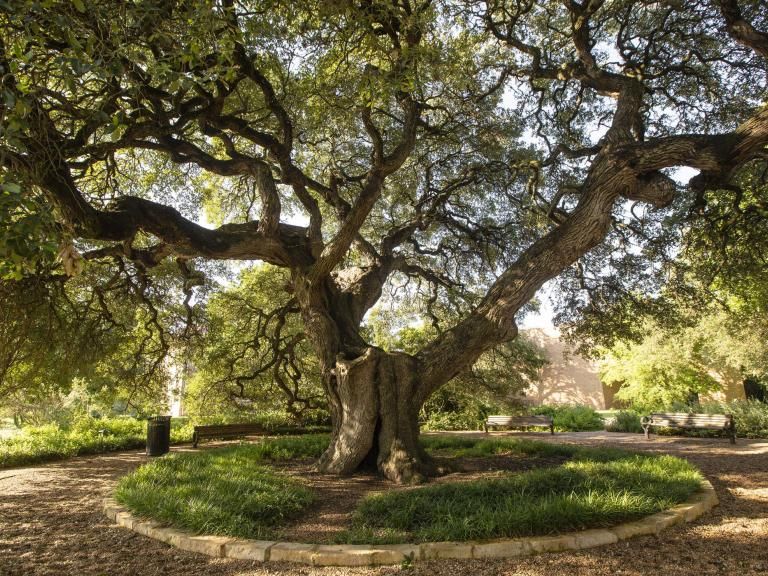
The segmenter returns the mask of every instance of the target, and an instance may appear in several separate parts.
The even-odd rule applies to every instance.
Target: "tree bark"
[[[403,353],[389,353],[375,347],[368,347],[363,354],[352,359],[337,358],[331,397],[333,428],[331,443],[318,462],[318,468],[321,472],[336,474],[350,474],[363,465],[375,466],[386,478],[399,483],[415,483],[423,481],[432,469],[418,441],[419,432],[418,415],[422,402],[419,395],[418,364],[415,358]]]

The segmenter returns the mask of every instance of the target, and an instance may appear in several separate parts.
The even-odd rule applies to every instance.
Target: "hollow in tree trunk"
[[[413,483],[422,481],[432,470],[426,455],[419,445],[418,414],[423,400],[419,393],[418,363],[415,358],[403,353],[389,353],[374,347],[368,347],[362,355],[352,359],[338,358],[330,390],[333,428],[330,446],[318,461],[318,469],[323,472],[337,474],[348,474],[367,464],[374,466],[387,478],[398,483]]]

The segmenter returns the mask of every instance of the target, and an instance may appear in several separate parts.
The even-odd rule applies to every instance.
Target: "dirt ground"
[[[386,575],[393,574],[450,576],[467,575],[573,576],[596,575],[646,576],[661,572],[670,575],[768,575],[768,440],[741,440],[733,447],[726,440],[661,437],[646,443],[640,435],[597,433],[556,434],[515,434],[516,436],[593,445],[616,445],[628,448],[671,453],[688,459],[698,466],[713,484],[722,504],[694,523],[669,529],[659,536],[642,537],[599,548],[579,552],[546,554],[519,559],[484,561],[475,560],[427,562],[406,566],[370,568],[316,568],[287,564],[261,564],[212,558],[178,550],[111,524],[101,513],[101,499],[109,494],[117,479],[145,461],[143,454],[137,451],[74,459],[35,467],[0,470],[0,575],[121,575],[140,576],[163,575],[259,576],[274,575]],[[316,525],[326,525],[335,511],[321,506],[313,510]],[[295,533],[313,534],[311,519]],[[340,482],[334,490],[347,491]]]

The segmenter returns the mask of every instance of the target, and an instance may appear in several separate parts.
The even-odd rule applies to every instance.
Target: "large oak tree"
[[[767,159],[768,113],[765,103],[768,14],[761,0],[637,0],[347,1],[149,0],[129,2],[102,0],[0,1],[1,142],[0,154],[7,221],[4,231],[5,255],[32,254],[23,240],[46,226],[63,242],[62,259],[68,273],[78,272],[81,258],[146,271],[174,259],[191,289],[198,264],[206,260],[262,260],[288,270],[290,307],[301,314],[304,333],[316,354],[334,425],[330,446],[318,463],[322,471],[347,474],[365,462],[374,462],[386,477],[399,481],[418,480],[430,467],[418,444],[417,411],[432,393],[472,365],[482,352],[517,337],[516,317],[544,283],[571,268],[598,245],[615,246],[659,224],[657,212],[675,202],[689,205],[692,218],[708,192],[728,187],[741,167]],[[448,308],[463,315],[415,354],[384,351],[361,336],[363,319],[394,277],[410,277],[431,311]],[[195,206],[202,202],[219,204],[219,227],[201,226]],[[686,187],[677,184],[668,170],[686,166],[699,171]],[[180,186],[146,176],[175,165]]]

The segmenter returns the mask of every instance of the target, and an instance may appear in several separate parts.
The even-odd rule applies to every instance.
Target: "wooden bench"
[[[485,433],[488,433],[488,428],[492,426],[501,426],[518,428],[525,427],[548,427],[551,434],[554,434],[554,426],[552,416],[540,415],[518,416],[496,415],[490,415],[484,423],[484,427]]]
[[[685,413],[653,413],[648,416],[644,417],[641,422],[645,433],[645,438],[649,440],[649,430],[651,426],[686,429],[698,429],[721,430],[725,431],[729,436],[731,444],[735,444],[736,433],[735,424],[732,415],[705,414]]]
[[[193,447],[197,447],[198,443],[205,438],[235,438],[257,434],[266,434],[262,425],[258,424],[241,423],[239,424],[229,424],[215,425],[195,426],[193,434]]]

